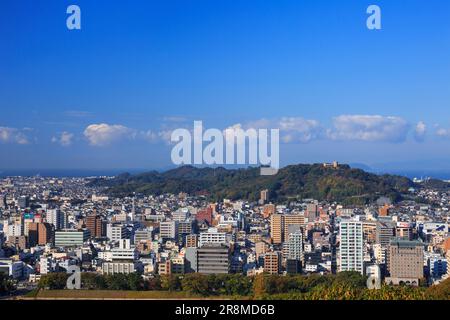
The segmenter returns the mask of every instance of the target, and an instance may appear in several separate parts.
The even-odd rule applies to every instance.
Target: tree
[[[165,276],[161,276],[161,286],[163,290],[174,291],[179,290],[181,286],[180,280],[178,276],[172,275],[163,275]]]
[[[253,292],[256,299],[260,299],[261,298],[267,293],[266,291],[264,275],[263,274],[259,274],[257,275],[256,275],[253,281]]]
[[[129,290],[137,291],[145,289],[144,288],[144,281],[140,274],[136,273],[132,273],[127,275],[128,289]]]
[[[12,281],[6,274],[2,273],[0,273],[0,295],[8,293],[14,290],[14,285]]]
[[[66,286],[67,280],[69,275],[66,273],[59,272],[57,273],[51,273],[44,275],[42,275],[40,280],[38,286],[40,289],[61,290],[65,288]]]
[[[208,279],[205,275],[198,274],[192,273],[194,274],[186,274],[182,280],[181,283],[182,290],[185,291],[189,292],[193,294],[199,294],[204,296],[208,296],[211,293],[209,289]]]

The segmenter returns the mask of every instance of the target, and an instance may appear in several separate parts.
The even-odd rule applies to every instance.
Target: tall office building
[[[51,242],[53,238],[53,231],[52,226],[48,223],[30,223],[29,225],[28,238],[28,242],[30,247],[33,247],[37,245],[46,245],[46,244]]]
[[[387,266],[390,277],[385,279],[388,284],[402,284],[419,285],[419,281],[424,275],[424,254],[423,252],[424,244],[418,241],[411,241],[399,239],[392,240],[389,246],[388,256],[387,260],[388,260]]]
[[[105,236],[105,224],[102,220],[101,216],[94,213],[92,213],[86,217],[86,221],[85,223],[86,227],[90,232],[91,239],[92,238],[100,238],[104,236]]]
[[[271,236],[273,243],[277,244],[281,244],[283,241],[283,215],[279,214],[275,214],[271,216]]]
[[[356,271],[362,274],[364,273],[364,253],[363,230],[363,223],[359,221],[345,220],[340,221],[340,245],[339,252],[340,262],[339,271]]]
[[[53,236],[53,231],[52,226],[48,223],[38,223],[38,244],[41,245],[45,245],[48,243],[52,242]]]

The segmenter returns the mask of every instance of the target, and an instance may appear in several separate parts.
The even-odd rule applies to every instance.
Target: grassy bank
[[[129,291],[107,290],[44,290],[30,292],[23,298],[27,299],[84,299],[82,300],[90,299],[154,299],[159,300],[184,299],[203,300],[201,299],[209,300],[213,299],[218,300],[225,300],[248,299],[248,297],[238,296],[235,297],[231,296],[222,296],[206,297],[185,292],[171,291]]]

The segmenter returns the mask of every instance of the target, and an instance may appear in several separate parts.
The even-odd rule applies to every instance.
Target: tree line
[[[297,300],[420,300],[433,299],[446,300],[450,299],[450,279],[430,288],[399,286],[384,286],[379,290],[370,290],[366,288],[366,278],[356,272],[343,272],[336,275],[297,275],[283,276],[262,274],[254,277],[249,277],[238,274],[210,275],[194,274],[178,275],[157,275],[152,278],[144,278],[137,273],[125,274],[104,275],[93,273],[82,273],[82,289],[89,290],[121,290],[144,291],[182,291],[193,295],[206,297],[213,296],[223,296],[246,297],[258,299]],[[39,288],[54,290],[65,288],[68,275],[64,273],[53,273],[43,275],[39,283]]]

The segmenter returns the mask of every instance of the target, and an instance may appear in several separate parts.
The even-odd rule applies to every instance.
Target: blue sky
[[[167,132],[179,127],[192,127],[194,120],[203,120],[205,127],[224,128],[238,124],[247,127],[259,125],[281,128],[282,141],[280,159],[282,164],[326,161],[357,162],[382,167],[450,169],[450,3],[446,0],[334,1],[328,0],[141,0],[128,1],[84,0],[2,0],[0,6],[0,168],[159,168],[169,166],[171,146],[166,143]],[[366,9],[371,4],[378,4],[382,11],[382,30],[372,32],[366,28]],[[82,30],[71,31],[66,28],[66,8],[71,4],[79,4],[82,14]]]

